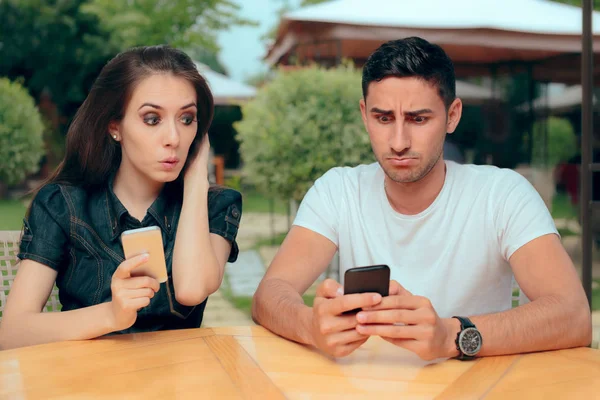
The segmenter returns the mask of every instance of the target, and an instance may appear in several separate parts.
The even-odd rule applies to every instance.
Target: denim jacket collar
[[[167,183],[159,195],[152,204],[147,212],[168,236],[172,237],[174,233],[173,223],[177,212],[177,203],[174,198],[177,194],[177,185],[173,183]],[[114,177],[114,173],[108,180],[106,194],[106,204],[111,230],[111,240],[115,240],[124,230],[123,225],[123,221],[126,215],[129,215],[128,211],[115,194],[113,189]]]

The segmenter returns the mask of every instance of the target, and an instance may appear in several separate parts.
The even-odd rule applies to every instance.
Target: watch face
[[[467,355],[471,356],[477,354],[481,348],[482,342],[482,338],[480,332],[475,328],[467,328],[461,332],[459,339],[459,345],[462,352]]]

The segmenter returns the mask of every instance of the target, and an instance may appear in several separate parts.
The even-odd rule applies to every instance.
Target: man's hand
[[[453,357],[458,355],[454,342],[457,334],[460,329],[460,323],[455,319],[440,319],[428,298],[413,295],[393,280],[390,286],[390,296],[386,297],[377,305],[359,312],[356,316],[358,323],[356,329],[359,334],[367,336],[379,336],[391,343],[409,350],[415,353],[424,360],[430,360],[446,357]]]
[[[368,335],[361,334],[356,329],[357,324],[356,314],[342,315],[346,311],[375,306],[381,302],[382,298],[380,294],[374,293],[367,293],[344,295],[342,286],[337,282],[331,279],[327,279],[318,286],[313,305],[312,332],[312,344],[324,352],[334,357],[342,357],[347,356],[367,341]]]

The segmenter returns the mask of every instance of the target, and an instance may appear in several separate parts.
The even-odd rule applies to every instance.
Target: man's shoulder
[[[480,187],[480,185],[489,186],[493,186],[512,187],[512,186],[528,182],[526,178],[514,170],[506,168],[500,168],[496,166],[488,165],[460,164],[450,162],[455,172],[455,175],[460,184],[470,182]]]

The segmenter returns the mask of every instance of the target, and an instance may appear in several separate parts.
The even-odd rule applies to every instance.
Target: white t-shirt
[[[301,203],[294,224],[309,229],[326,237],[338,247],[340,262],[340,282],[346,270],[353,267],[387,263],[391,270],[391,276],[412,293],[429,298],[440,317],[445,318],[455,315],[468,316],[503,311],[511,308],[512,282],[513,274],[508,260],[517,249],[536,238],[549,233],[558,234],[551,215],[538,193],[526,179],[514,171],[490,166],[462,165],[446,160],[446,175],[443,188],[433,203],[424,211],[416,215],[402,215],[391,207],[384,190],[384,172],[378,164],[333,168],[316,181]]]

